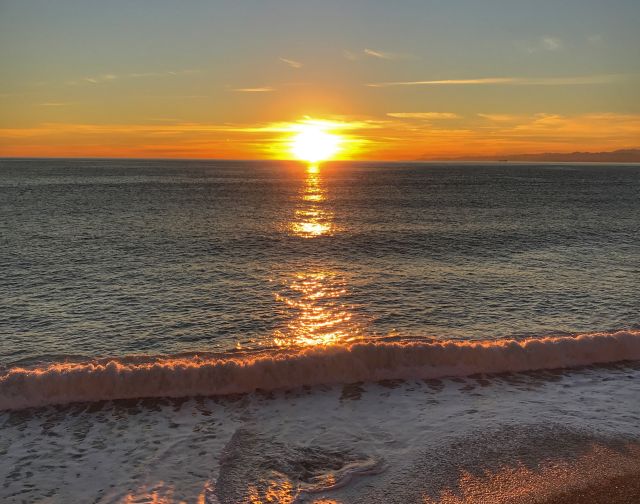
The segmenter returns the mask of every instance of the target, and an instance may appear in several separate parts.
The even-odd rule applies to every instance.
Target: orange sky
[[[615,0],[606,6],[593,0],[569,0],[560,7],[556,2],[474,2],[411,2],[395,7],[383,2],[326,2],[314,4],[276,0],[268,6],[261,2],[219,4],[196,1],[184,10],[169,2],[150,7],[117,0],[89,6],[66,0],[54,3],[37,0],[0,4],[0,60],[4,73],[0,86],[0,156],[147,157],[266,159],[291,157],[288,142],[297,125],[311,118],[331,122],[331,130],[343,138],[339,159],[415,160],[465,156],[499,156],[521,153],[603,151],[640,147],[640,37],[634,21],[640,13],[637,1]]]
[[[478,156],[541,152],[604,151],[631,147],[639,145],[640,115],[608,114],[587,114],[572,116],[537,114],[530,116],[481,116],[470,118],[427,116],[360,120],[335,118],[328,130],[341,136],[343,140],[337,159],[432,159],[472,155]],[[285,159],[291,157],[289,144],[294,123],[270,123],[246,125],[230,124],[179,123],[159,124],[109,124],[105,125],[62,123],[57,122],[28,127],[0,129],[0,154],[4,156],[95,157],[150,157],[256,159]]]

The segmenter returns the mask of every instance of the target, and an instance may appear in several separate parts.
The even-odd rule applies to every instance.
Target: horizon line
[[[507,159],[511,156],[532,156],[551,155],[590,154],[594,155],[601,154],[611,154],[619,151],[640,150],[640,148],[629,147],[612,151],[589,152],[585,151],[559,152],[550,152],[515,154],[496,155],[494,160],[492,156],[466,157],[452,158],[454,157],[425,159],[342,159],[328,160],[316,163],[311,163],[297,159],[255,158],[210,158],[188,157],[138,157],[116,156],[0,156],[0,161],[7,160],[106,160],[143,161],[210,161],[263,163],[268,162],[295,163],[303,165],[320,165],[338,163],[408,163],[416,164],[423,163],[502,163],[517,164],[538,163],[569,164],[600,164],[604,163],[617,164],[640,164],[640,161],[617,161],[601,160],[579,161],[561,160]]]

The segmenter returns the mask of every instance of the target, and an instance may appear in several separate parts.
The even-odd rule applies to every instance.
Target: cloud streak
[[[392,112],[385,115],[396,118],[415,119],[435,120],[440,119],[456,119],[460,117],[457,114],[448,112]]]
[[[541,47],[548,51],[556,51],[562,48],[563,44],[561,40],[556,37],[546,36],[541,38]]]
[[[514,78],[477,78],[475,79],[457,79],[435,80],[407,81],[397,81],[374,83],[368,83],[367,87],[377,87],[381,88],[386,87],[413,86],[426,86],[449,85],[475,85],[498,84],[508,84],[513,83]]]
[[[602,75],[580,76],[554,77],[495,77],[464,79],[429,80],[411,81],[397,81],[373,83],[366,84],[366,86],[377,88],[411,86],[444,86],[467,85],[539,85],[543,86],[564,85],[583,85],[606,84],[617,82],[622,79],[622,75],[612,74],[606,74]]]
[[[532,40],[514,42],[519,51],[525,52],[531,55],[535,54],[560,52],[566,48],[565,43],[560,37],[549,35],[544,35]]]
[[[82,81],[87,83],[96,84],[104,82],[107,82],[115,80],[119,77],[113,74],[102,74],[104,75],[89,77],[83,77]]]
[[[176,76],[181,75],[198,73],[200,70],[189,69],[184,70],[155,72],[137,72],[120,75],[109,73],[84,77],[78,80],[71,80],[66,83],[70,85],[89,84],[100,84],[123,79],[131,79],[157,77]]]
[[[411,57],[405,54],[396,53],[365,48],[362,52],[367,56],[379,59],[390,60],[406,59]],[[346,50],[345,55],[346,53],[353,54],[347,51]],[[352,59],[351,57],[347,59]]]
[[[369,56],[380,59],[393,59],[393,55],[390,53],[381,51],[377,51],[372,49],[365,48],[363,52],[368,56]]]
[[[44,103],[40,103],[36,104],[39,106],[46,107],[62,107],[67,106],[72,104],[72,102],[45,102]]]
[[[279,57],[279,61],[283,62],[284,63],[290,67],[295,69],[299,69],[303,67],[302,63],[295,60],[290,59],[282,57]]]
[[[266,86],[268,87],[255,87],[237,88],[233,89],[234,92],[247,93],[267,93],[275,91],[275,88]]]

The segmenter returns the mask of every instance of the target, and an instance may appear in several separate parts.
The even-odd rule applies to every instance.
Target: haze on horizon
[[[0,156],[67,156],[221,158],[286,158],[283,142],[305,117],[329,122],[347,141],[340,157],[348,159],[407,159],[551,152],[604,151],[638,147],[640,136],[640,4],[637,0],[499,1],[403,1],[396,4],[383,1],[203,1],[88,1],[2,0],[0,7],[0,111]]]

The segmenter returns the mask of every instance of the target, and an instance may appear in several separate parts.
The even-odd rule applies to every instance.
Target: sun
[[[297,159],[311,163],[315,163],[330,159],[336,155],[341,149],[340,145],[343,140],[340,136],[327,131],[328,127],[322,124],[314,123],[306,123],[296,126],[297,133],[291,138],[291,152]]]

